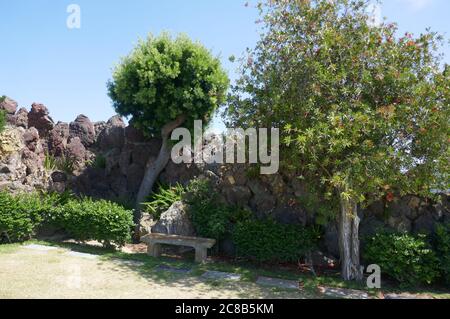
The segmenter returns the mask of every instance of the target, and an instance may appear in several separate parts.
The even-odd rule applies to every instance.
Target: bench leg
[[[199,263],[203,263],[206,262],[207,258],[207,249],[205,248],[195,248],[195,261]]]
[[[157,257],[157,258],[161,256],[161,245],[159,244],[148,244],[147,249],[148,255],[155,257]]]

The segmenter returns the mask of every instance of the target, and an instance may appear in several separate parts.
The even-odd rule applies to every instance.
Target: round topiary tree
[[[162,145],[157,160],[149,162],[136,199],[135,222],[139,223],[141,202],[152,192],[154,184],[158,177],[169,161],[171,152],[169,136],[173,130],[182,125],[189,129],[193,128],[194,120],[200,120],[207,122],[211,119],[213,112],[225,101],[226,93],[229,83],[228,77],[222,68],[219,59],[215,57],[203,46],[190,40],[187,36],[179,36],[175,39],[171,38],[167,33],[157,37],[150,36],[145,40],[141,40],[130,54],[114,69],[113,78],[108,84],[109,95],[118,114],[131,118],[133,125],[149,137],[162,137]]]

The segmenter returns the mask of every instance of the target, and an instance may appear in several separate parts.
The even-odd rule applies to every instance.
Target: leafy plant
[[[429,246],[423,234],[416,237],[406,234],[391,233],[381,232],[369,239],[365,248],[364,257],[367,262],[379,265],[383,273],[398,281],[405,286],[415,286],[426,283],[430,284],[439,276],[438,267],[438,261],[435,254]]]
[[[434,238],[434,245],[436,254],[439,261],[439,266],[441,274],[446,283],[450,285],[450,223],[445,224],[441,224],[437,226],[436,232]]]
[[[0,110],[0,133],[5,129],[6,123],[6,112],[4,110]]]
[[[64,228],[71,236],[80,241],[95,240],[102,242],[106,247],[113,243],[117,245],[121,246],[130,240],[131,230],[133,226],[132,217],[132,211],[125,210],[124,208],[114,203],[103,200],[95,200],[89,198],[71,199],[65,204],[59,207],[53,214],[52,219],[54,224]]]
[[[243,222],[239,222],[236,226],[233,232],[233,238],[236,245],[237,255],[243,257],[261,262],[266,262],[270,261],[277,262],[295,262],[301,259],[315,247],[318,237],[318,233],[313,228],[309,228],[293,225],[286,225],[277,223],[271,220],[262,221],[258,220],[250,220]]]
[[[223,239],[227,233],[229,233],[231,225],[230,218],[230,207],[224,204],[219,202],[217,193],[213,191],[210,181],[201,179],[194,179],[188,186],[188,192],[186,196],[186,201],[189,205],[189,210],[194,227],[198,235],[202,237],[213,238],[217,240]]]
[[[158,191],[149,196],[148,200],[142,204],[144,210],[152,215],[154,219],[159,219],[162,213],[166,211],[176,202],[181,200],[183,195],[186,190],[181,184],[177,183],[175,186],[167,187],[159,184]]]
[[[20,241],[28,239],[33,235],[36,228],[42,221],[39,208],[40,202],[37,195],[23,195],[14,196],[5,192],[0,192],[0,233],[6,232],[6,233],[11,241]]]
[[[75,164],[74,160],[70,158],[65,156],[55,157],[53,155],[46,153],[45,155],[44,164],[44,168],[49,172],[57,170],[64,172],[69,175],[73,174],[73,172],[75,168]]]

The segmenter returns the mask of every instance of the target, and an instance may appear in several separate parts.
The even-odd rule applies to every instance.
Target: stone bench
[[[207,249],[211,248],[215,245],[216,241],[215,239],[182,236],[162,234],[155,233],[151,233],[141,238],[141,241],[148,245],[148,254],[154,257],[160,257],[161,253],[161,245],[164,244],[178,246],[182,246],[191,247],[195,249],[195,261],[201,263],[205,262],[207,257]]]

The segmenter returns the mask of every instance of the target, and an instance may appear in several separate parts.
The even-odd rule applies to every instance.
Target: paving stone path
[[[97,255],[91,254],[78,252],[72,251],[65,253],[65,255],[73,257],[77,257],[89,259],[98,259],[99,257],[99,255]]]
[[[319,292],[328,297],[334,298],[349,299],[369,299],[369,295],[366,292],[358,290],[340,288],[328,287],[326,287],[322,286],[318,288]]]
[[[222,272],[216,271],[206,271],[205,273],[201,275],[201,278],[205,279],[220,280],[230,280],[237,281],[241,279],[241,275],[233,273]]]
[[[257,279],[256,283],[260,285],[273,287],[285,289],[299,289],[299,282],[297,281],[291,280],[287,280],[275,278],[265,277],[261,276]]]
[[[31,244],[29,245],[23,246],[23,248],[32,250],[41,251],[48,251],[57,250],[58,248],[50,246],[40,245],[35,244]]]
[[[165,265],[160,265],[155,268],[156,271],[163,271],[175,273],[182,274],[186,274],[191,272],[193,270],[189,268],[177,268]]]

